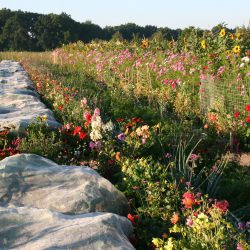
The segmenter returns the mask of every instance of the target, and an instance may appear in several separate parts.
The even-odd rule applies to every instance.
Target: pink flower
[[[239,72],[237,76],[237,81],[241,81],[242,80],[241,75]]]
[[[196,154],[191,154],[190,159],[191,161],[195,161],[200,158],[200,156]]]
[[[171,156],[171,154],[170,153],[166,153],[165,157],[168,158],[172,157]]]
[[[201,81],[202,80],[206,80],[207,79],[206,75],[202,74],[200,76]]]
[[[100,109],[99,108],[95,108],[94,112],[94,116],[100,116]]]
[[[217,74],[220,75],[225,71],[225,66],[221,66],[218,70]]]
[[[122,133],[118,135],[118,139],[122,141],[124,141],[126,139],[126,135],[123,133]]]
[[[142,137],[142,144],[144,145],[146,142],[146,138],[144,137]]]
[[[192,227],[193,223],[193,219],[190,217],[188,217],[186,221],[186,224],[190,227]]]

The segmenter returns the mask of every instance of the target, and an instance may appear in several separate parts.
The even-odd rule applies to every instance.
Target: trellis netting
[[[200,91],[200,98],[201,112],[204,114],[211,111],[218,111],[219,107],[220,111],[226,114],[233,114],[238,111],[239,112],[245,112],[245,106],[250,103],[250,80],[241,80],[233,79],[235,80],[213,79],[209,77],[205,80],[201,80]]]

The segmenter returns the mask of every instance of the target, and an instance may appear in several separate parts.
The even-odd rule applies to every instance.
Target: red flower
[[[187,192],[183,194],[182,204],[186,205],[185,206],[185,208],[192,208],[192,207],[195,203],[195,199],[194,194],[188,191]]]
[[[87,135],[85,132],[81,131],[78,133],[80,139],[83,140]]]
[[[116,121],[119,122],[123,122],[125,120],[122,118],[117,118]]]
[[[92,115],[90,113],[86,112],[84,112],[84,115],[83,115],[86,121],[84,124],[85,127],[88,127],[91,121]]]
[[[58,108],[58,109],[62,111],[63,109],[63,105],[59,105]]]
[[[132,119],[132,123],[140,123],[141,121],[141,119],[136,117],[133,117]]]
[[[73,136],[74,136],[80,132],[81,132],[81,126],[76,126],[73,132]]]
[[[91,121],[92,116],[91,115],[90,113],[86,112],[84,112],[84,117],[87,122]]]
[[[132,223],[134,225],[138,222],[140,218],[139,215],[135,215],[133,216],[132,214],[128,214],[127,217]]]
[[[246,122],[249,123],[250,123],[250,116],[246,117]]]
[[[248,104],[245,106],[245,110],[248,112],[250,112],[250,104]]]
[[[237,112],[235,112],[234,117],[237,118],[238,118],[240,114],[237,110]]]
[[[215,201],[215,204],[213,206],[219,209],[222,213],[226,213],[228,209],[229,204],[228,201],[224,200],[220,201]]]

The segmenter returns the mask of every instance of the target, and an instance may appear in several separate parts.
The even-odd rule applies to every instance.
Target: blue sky
[[[250,0],[208,0],[204,1],[198,0],[0,0],[0,8],[8,8],[12,10],[19,10],[41,13],[54,13],[59,14],[64,11],[71,16],[74,20],[82,22],[89,20],[103,27],[107,25],[113,26],[132,22],[144,26],[148,24],[160,27],[181,28],[192,26],[209,29],[218,24],[224,22],[229,28],[233,28],[237,26],[248,25],[250,20]]]

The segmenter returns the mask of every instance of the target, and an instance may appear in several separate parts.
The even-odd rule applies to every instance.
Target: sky
[[[0,0],[0,8],[7,8],[13,10],[19,10],[46,14],[51,13],[59,14],[63,12],[68,13],[75,21],[84,22],[88,20],[103,27],[108,26],[114,26],[131,22],[141,26],[150,25],[154,25],[158,27],[168,27],[173,29],[193,26],[205,29],[210,29],[220,23],[226,23],[228,28],[233,28],[244,25],[248,27],[250,20],[250,0],[165,0]]]

